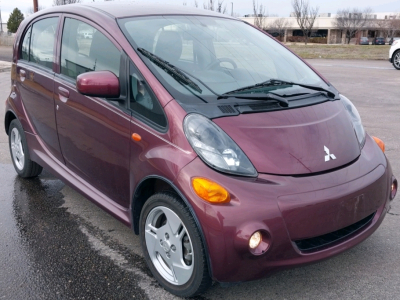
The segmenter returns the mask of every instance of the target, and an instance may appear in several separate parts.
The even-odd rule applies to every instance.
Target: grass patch
[[[390,45],[332,45],[310,44],[306,45],[302,44],[288,44],[287,47],[289,48],[302,58],[307,59],[319,58],[326,59],[350,59],[373,60],[387,60],[389,55],[389,51]]]

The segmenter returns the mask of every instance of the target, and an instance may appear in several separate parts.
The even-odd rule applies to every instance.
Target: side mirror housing
[[[77,77],[76,82],[76,87],[78,92],[84,95],[96,97],[111,98],[118,98],[120,95],[120,87],[119,80],[115,74],[110,71],[94,71],[81,74]]]

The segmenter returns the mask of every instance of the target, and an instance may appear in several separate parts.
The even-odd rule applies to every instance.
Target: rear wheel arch
[[[11,122],[15,119],[17,119],[16,115],[10,110],[6,112],[5,117],[4,123],[5,129],[7,136],[9,133],[9,129]]]
[[[181,201],[189,210],[195,222],[200,234],[201,239],[203,243],[206,254],[209,273],[210,277],[213,278],[212,273],[212,268],[207,244],[202,228],[195,212],[192,206],[186,198],[173,183],[169,180],[160,176],[154,175],[143,178],[137,186],[133,194],[131,206],[132,222],[132,229],[137,236],[139,233],[139,224],[141,212],[144,204],[151,196],[160,192],[164,192],[171,193],[177,196]]]

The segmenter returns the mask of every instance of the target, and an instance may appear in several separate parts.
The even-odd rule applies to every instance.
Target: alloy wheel
[[[396,68],[399,69],[400,69],[400,51],[396,53],[393,59],[393,62]]]
[[[175,212],[168,208],[163,206],[157,206],[151,210],[146,219],[145,228],[145,238],[147,250],[155,268],[158,272],[165,280],[174,285],[182,285],[188,282],[192,275],[194,270],[194,259],[193,246],[188,232],[182,221]]]
[[[11,147],[12,157],[16,166],[19,170],[23,170],[25,162],[25,156],[23,148],[21,136],[17,128],[13,128],[11,132]]]

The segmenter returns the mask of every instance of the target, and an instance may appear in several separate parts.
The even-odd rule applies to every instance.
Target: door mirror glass
[[[78,92],[84,95],[96,97],[109,98],[118,98],[120,95],[120,87],[119,80],[115,74],[110,71],[94,71],[81,74],[77,77],[76,82],[76,87]]]

